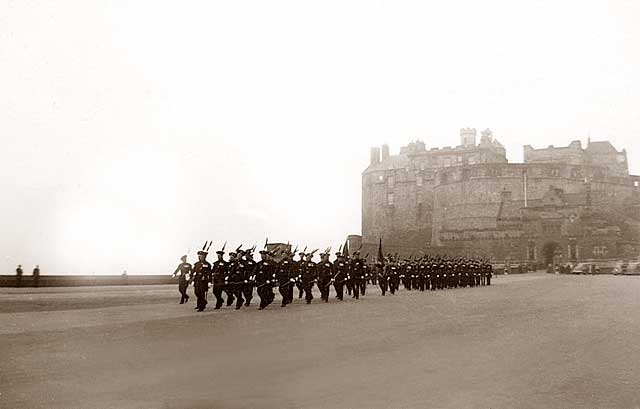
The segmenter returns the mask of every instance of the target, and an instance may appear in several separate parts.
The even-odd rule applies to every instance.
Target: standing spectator
[[[21,265],[19,265],[16,270],[16,287],[20,287],[21,285],[22,278],[23,272]]]
[[[40,272],[39,265],[36,265],[36,266],[33,271],[33,284],[35,287],[39,287],[39,282]]]

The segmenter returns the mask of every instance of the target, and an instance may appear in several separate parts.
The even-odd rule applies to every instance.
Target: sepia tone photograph
[[[640,409],[640,18],[640,2],[629,0],[557,1],[273,0],[195,1],[0,0],[0,408],[15,409],[316,409],[477,409]]]

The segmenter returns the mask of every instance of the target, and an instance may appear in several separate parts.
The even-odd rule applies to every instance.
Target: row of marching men
[[[235,309],[250,305],[255,290],[260,300],[259,309],[264,309],[274,301],[276,290],[281,296],[281,308],[293,302],[295,289],[299,298],[304,298],[309,305],[312,301],[314,287],[318,287],[322,301],[328,302],[331,286],[335,291],[337,299],[343,300],[345,291],[355,299],[366,293],[367,284],[378,284],[383,296],[388,291],[394,294],[401,284],[408,290],[434,290],[463,286],[490,285],[491,266],[478,260],[435,258],[426,257],[416,260],[400,260],[390,256],[375,263],[367,263],[368,256],[362,259],[358,250],[350,256],[338,250],[335,260],[330,261],[330,248],[319,254],[321,260],[317,263],[312,260],[317,250],[307,253],[303,250],[297,254],[299,258],[295,260],[296,250],[259,250],[261,260],[255,261],[253,255],[255,248],[230,252],[228,261],[224,259],[224,248],[216,252],[217,260],[211,264],[207,259],[209,249],[206,245],[198,254],[198,261],[193,265],[187,262],[187,256],[183,256],[173,275],[179,277],[179,290],[181,294],[181,304],[188,301],[187,287],[192,283],[197,301],[195,309],[202,312],[208,304],[207,296],[210,285],[216,302],[215,309],[219,309],[225,304],[230,307],[235,303]]]
[[[398,260],[394,257],[386,257],[381,276],[377,277],[383,296],[388,291],[394,294],[401,284],[408,290],[435,290],[452,289],[460,287],[470,287],[490,285],[493,273],[492,264],[480,259],[460,258],[450,259],[446,257],[433,257],[425,256],[419,259]]]

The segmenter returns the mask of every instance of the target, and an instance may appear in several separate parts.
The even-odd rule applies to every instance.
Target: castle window
[[[596,255],[602,256],[607,254],[608,250],[606,246],[594,246],[593,250],[593,254]]]
[[[387,185],[390,189],[394,188],[394,176],[388,176],[387,181]]]
[[[394,205],[394,195],[393,193],[389,193],[387,196],[387,205]]]
[[[416,185],[420,187],[423,186],[423,177],[421,176],[417,176],[416,179]]]
[[[420,170],[424,170],[425,168],[425,164],[426,163],[422,162],[420,164]]]
[[[379,175],[378,178],[378,182],[382,183],[383,181],[384,183],[384,177],[383,175]]]
[[[634,187],[638,187],[640,186],[640,182],[638,181],[634,181]]]

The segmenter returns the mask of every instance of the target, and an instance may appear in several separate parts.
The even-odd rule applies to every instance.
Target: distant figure
[[[35,287],[39,287],[39,282],[40,272],[39,265],[36,265],[36,266],[33,271],[33,284]]]
[[[180,258],[181,262],[173,273],[173,278],[179,273],[179,280],[178,287],[181,297],[180,304],[184,304],[188,301],[189,297],[187,294],[187,290],[190,280],[191,282],[192,265],[187,262],[187,256],[185,255]]]
[[[22,278],[23,272],[21,265],[19,265],[16,270],[16,287],[20,287],[21,285]]]

